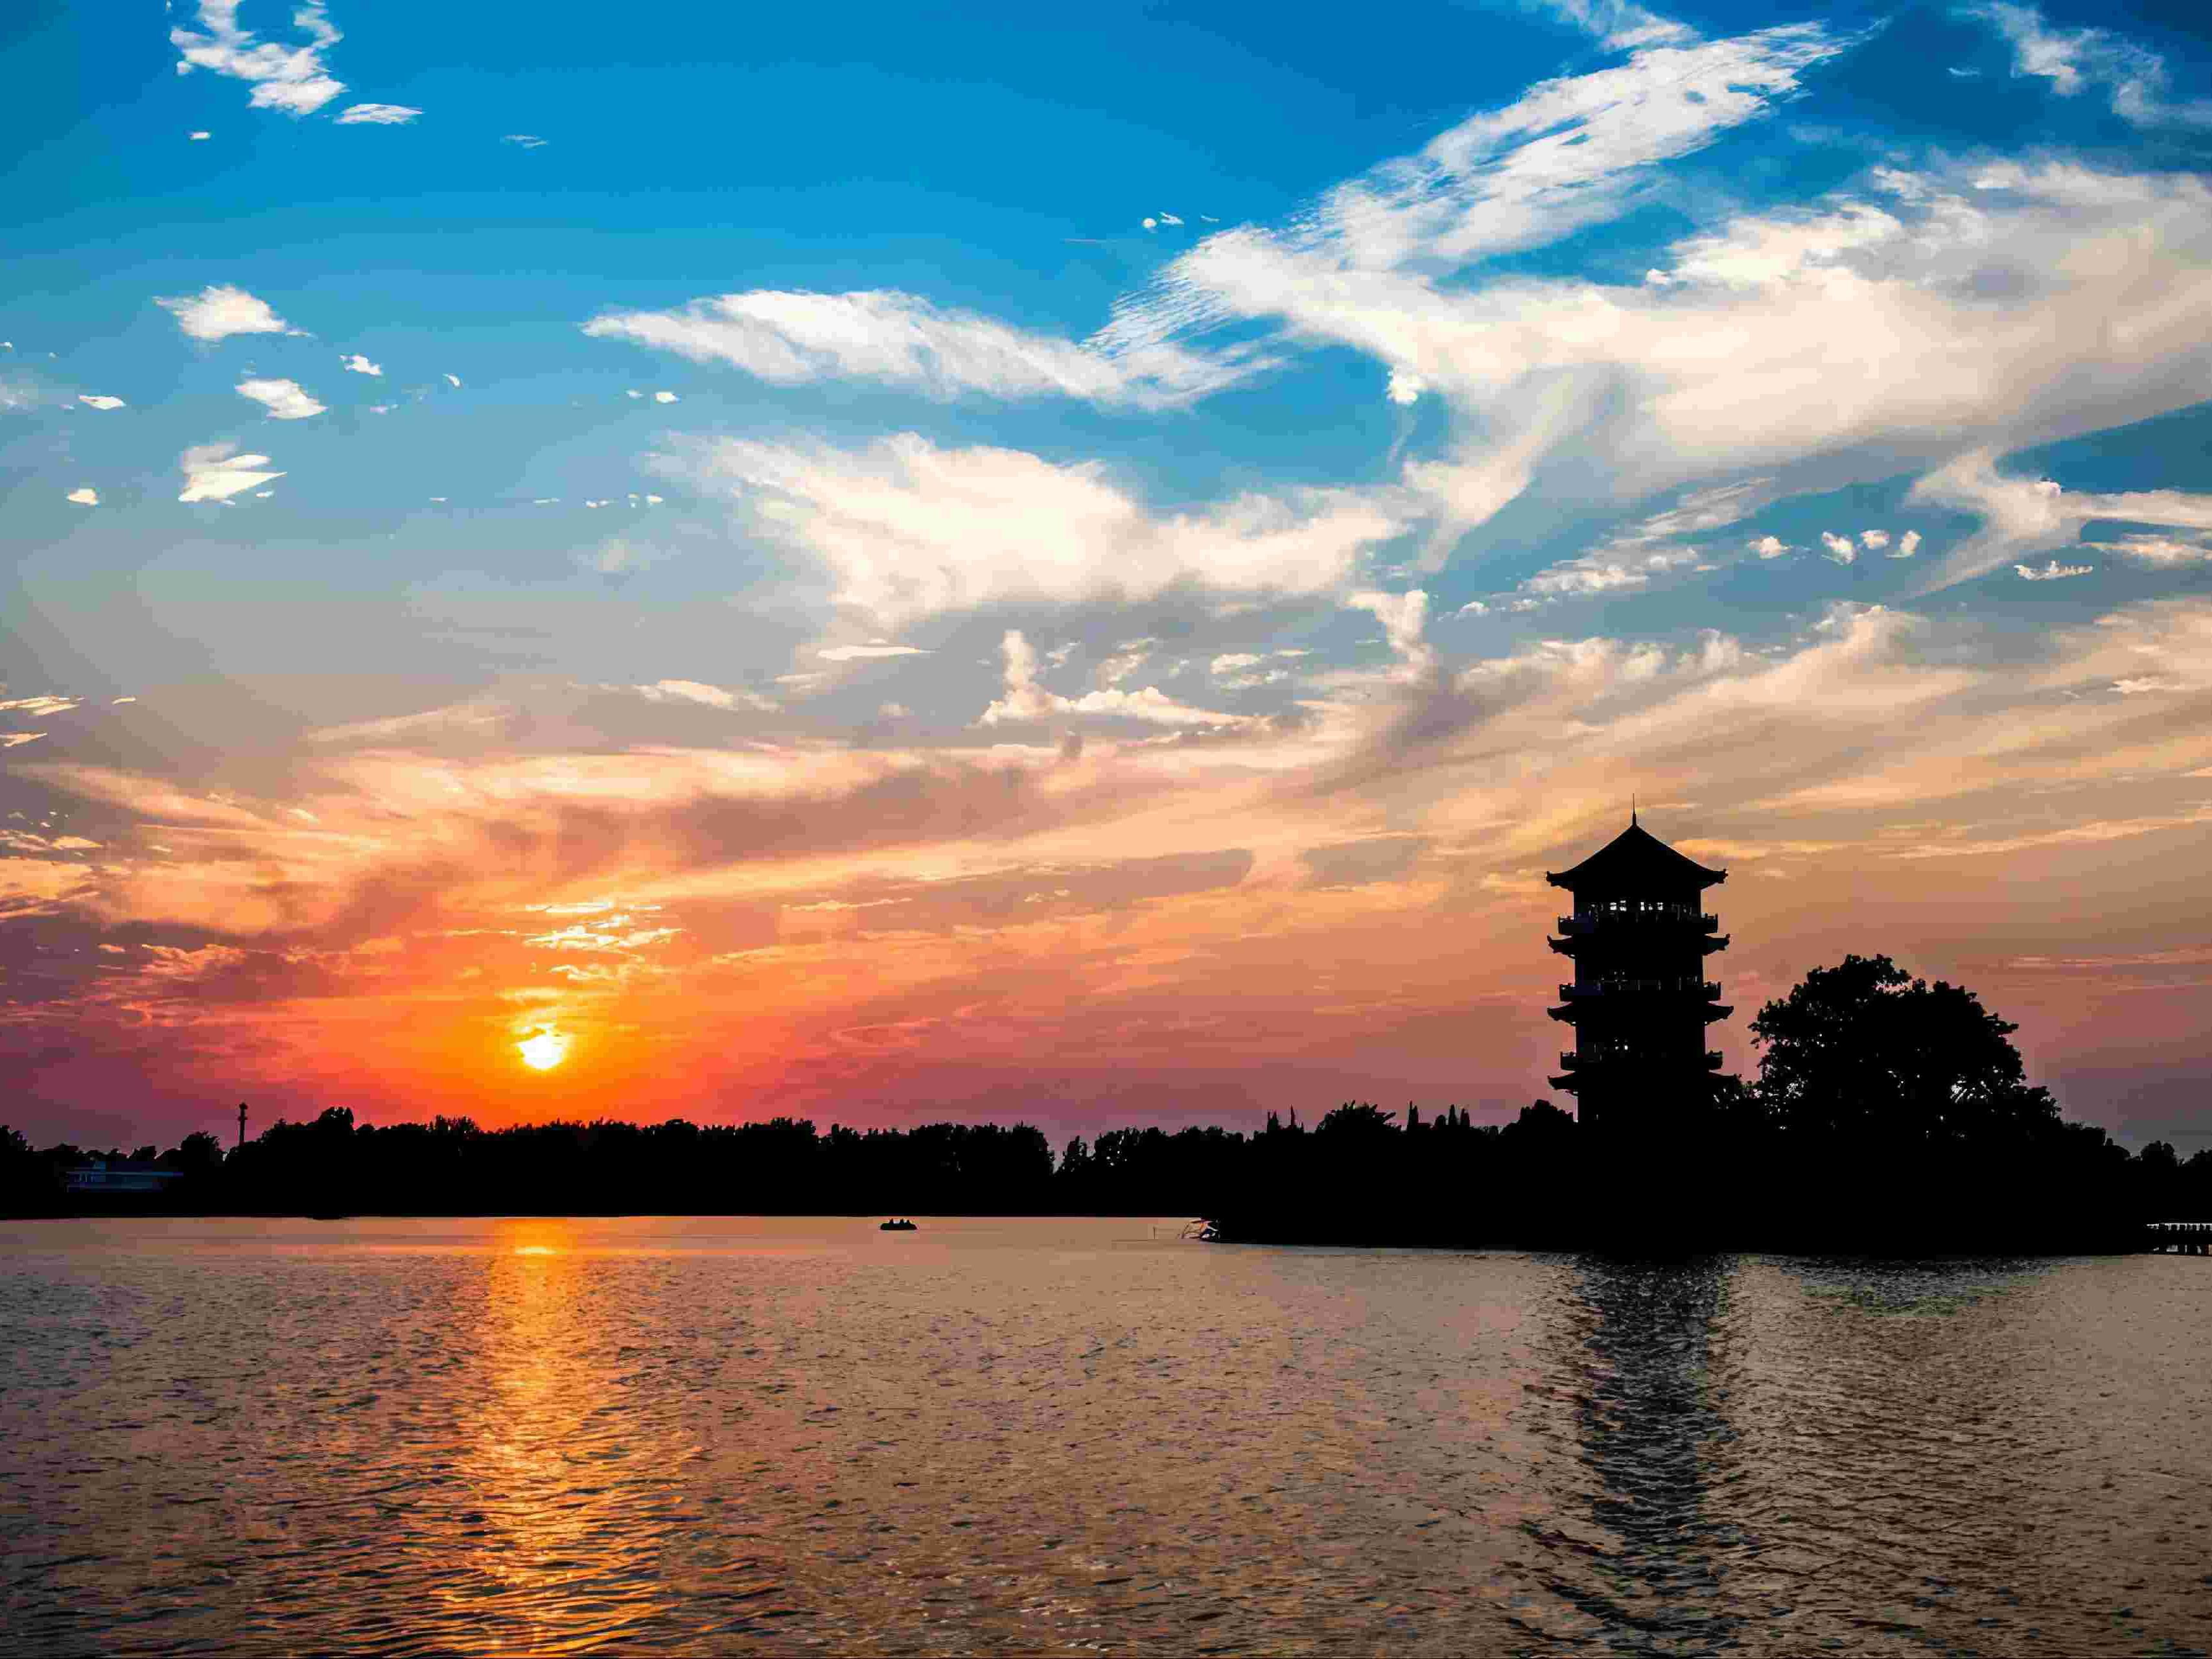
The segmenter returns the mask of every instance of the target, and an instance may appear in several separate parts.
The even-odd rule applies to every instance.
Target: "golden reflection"
[[[594,1360],[599,1340],[590,1297],[593,1259],[574,1253],[570,1223],[532,1218],[502,1225],[485,1261],[480,1322],[466,1395],[474,1420],[460,1437],[459,1468],[474,1525],[458,1537],[454,1571],[445,1583],[449,1618],[441,1628],[465,1652],[567,1652],[604,1641],[626,1613],[583,1583],[605,1557],[616,1447],[606,1416],[607,1382]]]

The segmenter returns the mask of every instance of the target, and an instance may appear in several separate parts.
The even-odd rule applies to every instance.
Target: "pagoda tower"
[[[1699,908],[1702,890],[1726,880],[1726,871],[1704,867],[1643,830],[1633,814],[1625,832],[1570,870],[1546,877],[1573,896],[1573,914],[1560,918],[1550,949],[1574,961],[1574,980],[1558,988],[1562,1003],[1547,1012],[1575,1029],[1575,1048],[1559,1056],[1565,1074],[1550,1079],[1552,1087],[1576,1095],[1582,1126],[1621,1139],[1640,1124],[1661,1127],[1651,1109],[1708,1099],[1722,1056],[1705,1048],[1705,1027],[1734,1012],[1718,1002],[1721,986],[1703,977],[1703,957],[1728,947],[1716,916]]]

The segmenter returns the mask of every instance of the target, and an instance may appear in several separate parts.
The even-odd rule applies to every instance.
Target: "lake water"
[[[1177,1221],[928,1218],[907,1236],[845,1218],[75,1222],[0,1224],[1,1647],[46,1656],[168,1653],[980,1652],[2079,1656],[2203,1653],[2212,1644],[2212,1260],[2156,1256],[1888,1265],[1769,1256],[1638,1266],[1563,1256],[1234,1247],[1179,1242]]]

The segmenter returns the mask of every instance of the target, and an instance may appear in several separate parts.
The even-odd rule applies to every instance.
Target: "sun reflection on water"
[[[489,1258],[482,1290],[481,1386],[471,1391],[477,1411],[460,1445],[458,1473],[467,1492],[466,1526],[453,1539],[455,1571],[440,1580],[448,1637],[461,1637],[461,1650],[486,1654],[568,1652],[617,1641],[665,1609],[665,1596],[640,1567],[665,1532],[665,1486],[644,1425],[634,1420],[618,1378],[608,1374],[589,1253],[577,1254],[566,1222],[528,1220],[505,1228]]]

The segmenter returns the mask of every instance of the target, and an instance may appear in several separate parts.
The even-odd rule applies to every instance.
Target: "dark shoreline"
[[[1897,1260],[1954,1257],[2115,1255],[2154,1253],[2159,1246],[2149,1224],[2113,1224],[2065,1229],[1936,1227],[1895,1231],[1879,1238],[1844,1227],[1759,1228],[1703,1227],[1647,1223],[1595,1229],[1510,1228],[1497,1232],[1421,1227],[1339,1228],[1240,1219],[1183,1218],[1193,1241],[1253,1247],[1419,1250],[1662,1258],[1725,1255],[1818,1255]],[[596,1210],[591,1209],[385,1210],[324,1213],[295,1210],[201,1209],[118,1200],[94,1206],[0,1215],[0,1223],[90,1220],[375,1221],[404,1220],[700,1219],[817,1216],[859,1223],[878,1220],[875,1210]],[[1019,1210],[910,1211],[924,1222],[981,1219],[1161,1219],[1164,1212],[1150,1210]]]

